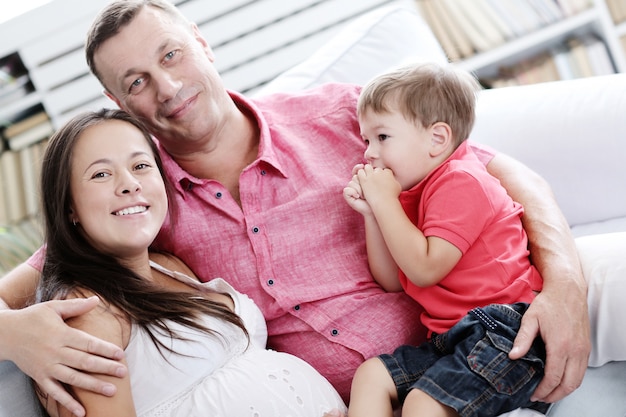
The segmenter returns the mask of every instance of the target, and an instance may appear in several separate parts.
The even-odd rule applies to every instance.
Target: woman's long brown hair
[[[102,299],[122,312],[125,320],[146,330],[158,348],[170,349],[159,342],[153,331],[157,331],[178,338],[168,326],[166,321],[171,321],[212,334],[213,330],[206,327],[197,319],[201,314],[218,318],[239,327],[247,335],[241,319],[224,304],[202,297],[200,293],[193,290],[186,292],[169,291],[155,285],[122,265],[116,258],[100,252],[93,247],[70,220],[71,198],[70,184],[72,155],[77,141],[86,128],[111,120],[120,120],[131,124],[141,130],[153,152],[158,167],[169,193],[172,188],[164,174],[161,160],[155,143],[142,125],[122,110],[104,109],[96,112],[89,112],[77,115],[51,137],[44,156],[41,174],[41,187],[46,249],[46,257],[37,294],[37,301],[66,298],[70,295],[83,294],[85,290],[95,293]]]

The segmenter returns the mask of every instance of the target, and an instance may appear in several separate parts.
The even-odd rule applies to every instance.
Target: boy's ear
[[[448,151],[452,147],[453,143],[453,139],[452,132],[450,127],[447,123],[441,122],[436,122],[430,127],[431,133],[431,144],[430,155],[434,157],[438,156]]]

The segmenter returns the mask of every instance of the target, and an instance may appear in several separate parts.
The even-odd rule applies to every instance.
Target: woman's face
[[[129,258],[145,253],[159,231],[167,213],[167,197],[163,180],[157,167],[153,153],[141,131],[130,123],[118,120],[109,120],[87,128],[78,139],[75,145],[72,157],[70,186],[72,199],[72,212],[69,220],[76,223],[76,227],[81,227],[85,236],[96,249],[120,259]]]

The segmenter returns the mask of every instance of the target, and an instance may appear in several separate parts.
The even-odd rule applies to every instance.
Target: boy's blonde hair
[[[452,131],[455,147],[468,138],[474,124],[476,93],[480,88],[480,83],[469,73],[449,65],[445,66],[433,63],[421,63],[400,68],[379,76],[370,81],[362,90],[357,106],[357,114],[360,115],[367,110],[380,113],[396,111],[400,111],[406,119],[420,124],[426,128],[437,122],[443,122],[449,125]]]

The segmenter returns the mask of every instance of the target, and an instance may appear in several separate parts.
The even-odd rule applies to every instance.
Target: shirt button
[[[265,171],[267,170],[261,170],[260,173],[262,176],[265,176],[267,172]]]
[[[252,232],[256,234],[257,233],[259,233],[259,228],[257,227],[253,227],[252,230]]]
[[[267,282],[267,283],[269,286],[273,286],[274,285],[274,281],[273,279],[269,279]]]
[[[295,307],[294,305],[294,310],[297,311],[301,310],[300,309],[300,305],[296,305]]]
[[[223,195],[222,192],[217,192],[215,195],[215,197],[219,199],[222,198]]]
[[[332,329],[331,334],[333,336],[337,336],[339,335],[339,331],[336,329]]]

